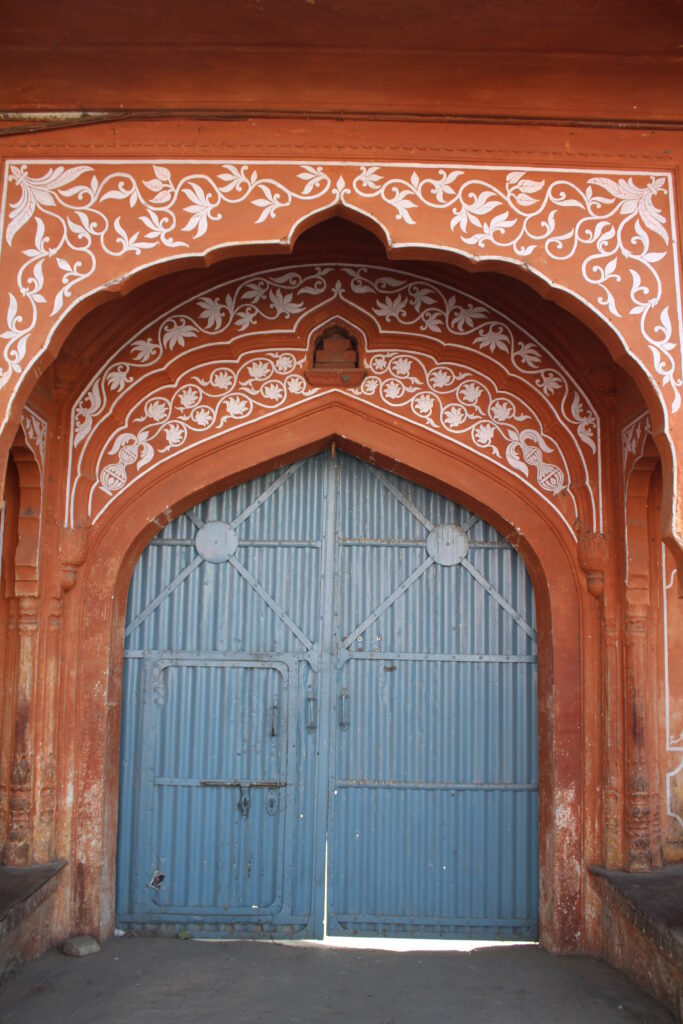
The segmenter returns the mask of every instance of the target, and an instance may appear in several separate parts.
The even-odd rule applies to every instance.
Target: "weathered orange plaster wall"
[[[31,741],[39,755],[31,769],[33,850],[43,859],[58,853],[70,861],[55,903],[52,938],[83,929],[109,935],[113,922],[122,628],[128,582],[138,553],[167,519],[207,494],[336,441],[349,450],[459,499],[517,541],[531,573],[538,603],[541,743],[541,935],[549,949],[600,951],[603,933],[599,899],[585,872],[589,863],[626,866],[632,853],[633,762],[624,699],[626,685],[645,688],[649,745],[644,755],[652,776],[673,771],[676,753],[668,750],[662,719],[663,671],[644,679],[631,671],[641,641],[664,650],[662,614],[627,615],[625,541],[626,469],[641,458],[640,440],[626,453],[623,430],[647,412],[662,465],[665,532],[669,529],[677,438],[671,413],[666,437],[663,400],[626,353],[613,332],[576,298],[552,288],[520,264],[486,263],[484,269],[520,278],[506,290],[494,274],[472,275],[468,289],[489,299],[498,291],[503,297],[502,309],[550,339],[554,353],[571,368],[598,408],[603,428],[604,528],[581,522],[575,539],[554,511],[509,474],[418,426],[366,406],[361,412],[346,395],[328,394],[182,455],[143,477],[91,527],[80,513],[73,526],[64,527],[70,408],[92,373],[141,324],[186,297],[220,280],[225,268],[201,267],[232,255],[245,261],[269,251],[282,262],[293,241],[289,228],[267,218],[259,244],[225,249],[243,221],[232,215],[221,222],[220,233],[199,237],[217,247],[176,278],[163,279],[183,261],[133,274],[142,252],[115,278],[120,260],[104,261],[99,290],[75,308],[22,381],[5,435],[9,450],[26,399],[49,421],[43,481],[39,604],[35,612]],[[467,162],[490,165],[608,167],[617,182],[639,167],[675,168],[681,145],[676,135],[567,130],[331,124],[263,125],[249,122],[220,128],[177,124],[92,128],[3,144],[12,161],[32,158],[50,162],[143,159],[153,168],[173,159],[224,159],[226,152],[264,158],[362,160],[373,166],[384,159]],[[679,834],[654,779],[649,779],[647,830],[635,837],[654,863],[665,814],[665,850],[673,851]],[[431,229],[424,228],[420,244],[390,250],[392,260],[410,258],[429,275]],[[475,270],[477,266],[441,250],[439,275],[447,277],[449,260]],[[666,589],[669,623],[680,618],[681,600]],[[534,295],[535,290],[551,297],[583,321],[572,328],[572,317]],[[670,672],[671,709],[678,716],[681,684]],[[398,218],[406,243],[418,232]],[[16,680],[5,673],[5,694],[14,694]],[[130,295],[90,313],[107,298]],[[652,609],[652,582],[648,575],[647,598]],[[467,275],[450,268],[459,285]],[[632,375],[626,385],[617,364]],[[538,170],[517,179],[534,181]],[[394,232],[396,207],[387,222]],[[188,195],[180,204],[197,205]]]

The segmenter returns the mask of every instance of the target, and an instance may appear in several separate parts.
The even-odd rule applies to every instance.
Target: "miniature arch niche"
[[[648,436],[642,451],[635,463],[626,484],[625,502],[626,536],[627,587],[632,592],[649,593],[651,568],[650,561],[650,538],[649,534],[650,518],[648,514],[652,495],[652,483],[656,473],[661,471],[661,464],[658,451],[651,436]]]
[[[13,558],[14,580],[14,589],[16,596],[37,596],[39,587],[39,564],[42,494],[42,481],[41,468],[26,438],[23,428],[20,426],[10,451],[10,458],[16,470],[17,491],[16,498],[16,547]]]
[[[315,337],[312,345],[311,364],[306,373],[306,378],[311,385],[317,387],[354,387],[361,383],[367,373],[360,365],[360,357],[358,341],[355,335],[340,324],[334,323],[327,327]]]

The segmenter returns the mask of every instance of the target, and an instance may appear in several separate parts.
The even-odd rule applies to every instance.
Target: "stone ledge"
[[[17,867],[0,866],[0,942],[29,915],[46,899],[53,893],[59,883],[59,875],[66,864],[64,859],[46,864]]]
[[[632,873],[593,867],[589,869],[596,881],[603,903],[603,917],[605,929],[605,957],[612,965],[625,972],[673,1012],[677,1020],[683,1020],[683,865],[671,865],[659,870],[645,873]]]

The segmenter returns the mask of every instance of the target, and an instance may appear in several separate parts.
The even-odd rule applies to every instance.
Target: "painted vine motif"
[[[638,356],[642,338],[666,405],[674,412],[680,408],[681,366],[680,341],[673,332],[680,319],[680,300],[675,285],[675,248],[673,244],[670,176],[641,172],[624,175],[546,169],[384,164],[244,164],[213,161],[202,164],[65,163],[55,166],[30,162],[7,166],[3,264],[12,282],[6,298],[0,383],[11,395],[60,316],[86,289],[107,283],[97,276],[98,261],[108,265],[116,258],[124,276],[146,264],[226,244],[226,215],[241,214],[239,240],[263,241],[274,231],[275,239],[309,213],[339,205],[359,210],[387,227],[397,220],[420,242],[420,225],[431,217],[428,239],[437,248],[457,249],[475,259],[495,257],[523,264],[578,295],[606,318]]]
[[[595,516],[601,515],[600,476],[600,427],[598,417],[583,391],[542,343],[477,299],[440,282],[410,274],[387,272],[387,268],[341,264],[307,265],[252,275],[216,286],[192,298],[137,332],[110,357],[83,389],[72,410],[69,483],[78,477],[91,441],[99,427],[129,395],[134,394],[156,369],[191,350],[205,350],[208,342],[228,344],[237,338],[263,335],[275,327],[295,332],[302,317],[335,301],[374,318],[379,333],[428,338],[452,352],[474,353],[499,376],[501,367],[510,378],[523,381],[567,432],[584,468],[585,479],[593,496]],[[507,424],[506,445],[525,469],[534,464],[525,460],[533,448],[547,456],[542,436],[538,442],[523,433],[513,438],[513,423]],[[558,481],[557,492],[564,487],[557,472],[545,472],[545,459],[541,458],[539,473],[544,482]],[[455,413],[450,412],[447,421],[428,421],[431,427],[449,433]],[[267,399],[286,397],[278,390],[284,382],[269,382]],[[502,404],[490,421],[495,425],[505,423]],[[381,393],[389,408],[392,389],[400,386],[395,382]],[[288,384],[290,398],[304,382],[299,380]],[[200,411],[213,430],[217,420]],[[253,393],[244,396],[251,416]],[[110,472],[126,480],[120,465]],[[124,444],[123,458],[132,457],[132,451]],[[360,393],[370,401],[368,388]]]
[[[124,426],[115,429],[103,445],[95,471],[97,480],[90,490],[89,511],[95,521],[110,502],[145,472],[190,446],[273,414],[276,410],[310,400],[322,391],[309,385],[304,376],[308,356],[300,350],[248,353],[236,360],[213,360],[181,372],[174,381],[151,388],[128,412]],[[532,487],[551,498],[565,492],[569,483],[569,470],[557,442],[545,432],[537,415],[519,397],[498,388],[491,379],[467,367],[403,349],[376,352],[367,359],[368,374],[360,386],[349,390],[359,401],[385,408],[480,453],[526,479]]]

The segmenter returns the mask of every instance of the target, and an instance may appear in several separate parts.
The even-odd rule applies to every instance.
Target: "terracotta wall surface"
[[[529,118],[571,122],[610,121],[623,124],[681,123],[680,4],[674,0],[658,0],[647,5],[625,0],[605,6],[577,0],[558,5],[529,0],[522,7],[499,0],[470,4],[381,0],[370,5],[354,0],[332,5],[311,0],[261,0],[249,3],[203,3],[197,10],[175,0],[164,4],[162,18],[158,6],[74,2],[56,7],[41,0],[25,8],[16,5],[5,13],[0,51],[0,91],[6,111],[89,111],[121,114],[130,111],[208,111],[220,114],[297,112],[305,116],[342,113],[369,116],[514,120]]]
[[[674,131],[250,120],[222,125],[189,121],[109,124],[1,139],[3,179],[0,315],[5,520],[1,614],[3,731],[0,789],[0,837],[6,863],[66,858],[66,878],[54,900],[50,938],[85,929],[108,935],[113,925],[122,627],[129,576],[142,548],[166,521],[203,496],[334,443],[456,498],[485,516],[520,548],[532,577],[538,605],[539,649],[541,938],[551,950],[602,950],[604,917],[585,870],[592,863],[643,871],[683,857],[683,696],[680,663],[683,414],[680,333],[680,136]],[[354,389],[310,384],[312,340],[327,323],[339,323],[358,337],[367,378]],[[406,373],[419,380],[420,404],[401,398]],[[200,401],[188,392],[197,376],[206,382]],[[456,368],[473,388],[458,392]]]

